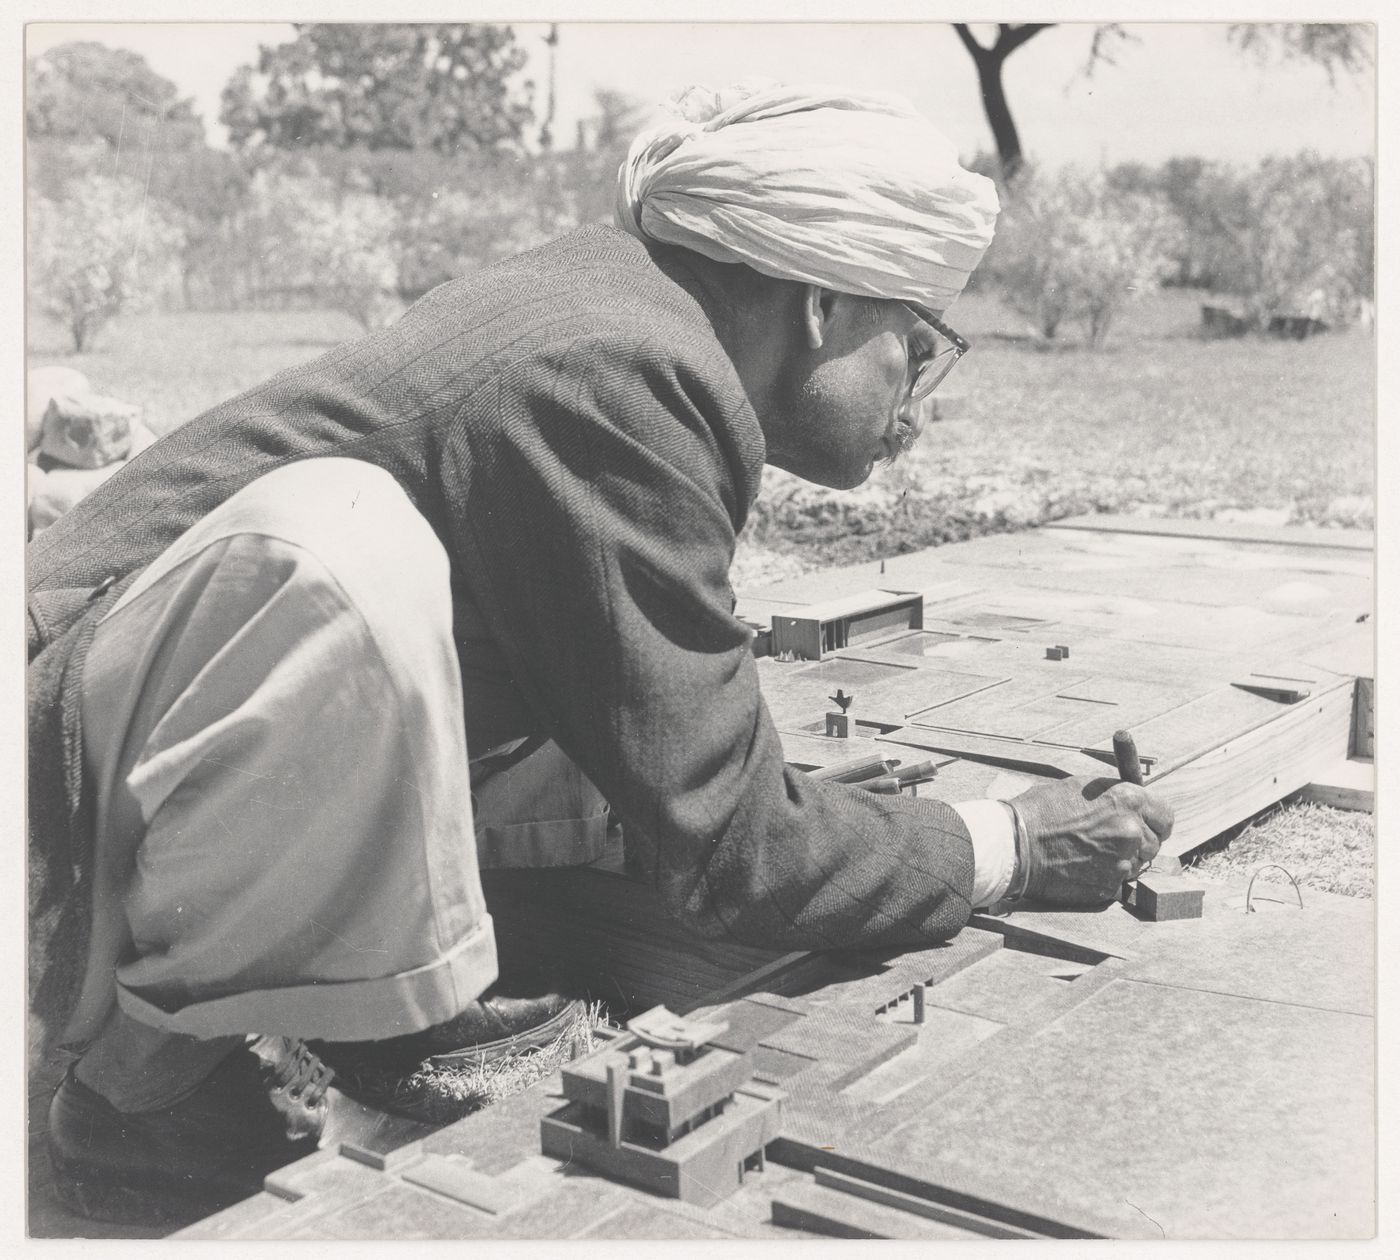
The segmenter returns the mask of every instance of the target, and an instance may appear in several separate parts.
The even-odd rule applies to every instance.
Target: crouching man
[[[766,462],[830,487],[853,487],[915,440],[922,404],[967,346],[943,318],[990,241],[997,207],[991,183],[960,168],[950,142],[899,98],[779,86],[722,101],[639,135],[619,173],[616,227],[594,226],[431,291],[394,326],[333,350],[187,422],[125,468],[30,546],[31,890],[34,1008],[48,1037],[79,1054],[52,1103],[50,1141],[60,1185],[82,1211],[118,1215],[153,1194],[203,1212],[257,1190],[263,1174],[315,1146],[329,1071],[304,1041],[318,1038],[327,1057],[406,1037],[418,1053],[526,1036],[558,1018],[563,998],[503,987],[478,870],[472,763],[501,774],[546,737],[626,819],[631,841],[646,846],[661,901],[696,933],[780,949],[927,945],[957,933],[975,906],[1020,893],[1066,903],[1102,903],[1150,861],[1172,826],[1169,808],[1138,786],[1073,779],[1038,787],[1009,804],[875,795],[786,767],[728,582],[728,567]],[[532,832],[520,862],[565,860]]]

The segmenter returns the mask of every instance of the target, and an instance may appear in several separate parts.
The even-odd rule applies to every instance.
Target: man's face
[[[893,459],[909,449],[921,429],[926,406],[909,403],[909,391],[918,359],[928,351],[927,326],[899,302],[881,302],[826,292],[807,325],[819,320],[819,332],[796,354],[774,401],[781,414],[769,437],[769,462],[805,479],[839,489],[853,488],[868,479],[876,461]]]

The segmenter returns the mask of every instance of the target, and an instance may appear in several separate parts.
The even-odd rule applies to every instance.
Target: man
[[[156,1189],[204,1209],[255,1190],[262,1174],[313,1147],[328,1073],[300,1039],[371,1043],[410,1034],[469,1042],[546,1024],[557,1008],[493,991],[498,966],[478,874],[473,804],[547,736],[622,815],[667,907],[699,933],[781,948],[919,945],[954,935],[974,907],[1008,894],[1101,903],[1151,859],[1172,825],[1168,807],[1133,785],[1069,779],[1004,802],[948,804],[817,782],[785,766],[726,574],[765,460],[827,486],[853,487],[914,440],[922,401],[963,348],[941,319],[989,242],[997,207],[990,183],[959,168],[950,143],[901,100],[774,86],[638,136],[619,175],[618,228],[594,226],[431,292],[394,327],[349,344],[189,421],[31,545],[31,797],[36,1003],[50,1033],[82,1051],[51,1108],[51,1147],[60,1184],[81,1210],[117,1216]],[[509,828],[497,831],[491,859],[548,866],[589,859],[588,845],[537,830],[512,855]],[[253,1032],[281,1039],[260,1065],[244,1042]]]

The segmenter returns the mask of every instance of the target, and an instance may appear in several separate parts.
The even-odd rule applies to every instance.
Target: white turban
[[[713,93],[699,110],[695,88],[682,99],[690,116],[647,129],[634,140],[618,174],[617,225],[638,236],[687,247],[717,261],[743,263],[767,275],[878,298],[913,300],[942,311],[957,297],[991,241],[999,202],[992,181],[961,168],[953,144],[901,96],[772,84],[725,106]]]

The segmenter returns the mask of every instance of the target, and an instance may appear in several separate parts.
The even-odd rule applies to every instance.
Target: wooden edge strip
[[[1333,529],[1311,526],[1262,526],[1211,521],[1173,520],[1104,514],[1080,516],[1046,523],[1040,528],[1173,537],[1248,544],[1282,545],[1360,551],[1375,551],[1375,531]]]

